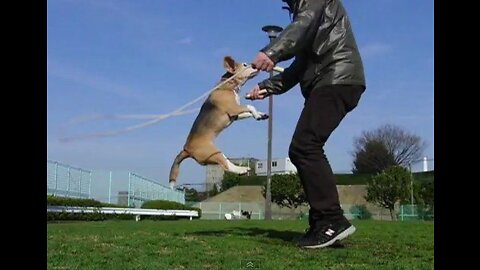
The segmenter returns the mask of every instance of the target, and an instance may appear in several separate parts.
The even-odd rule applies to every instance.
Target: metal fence
[[[140,207],[145,201],[152,200],[164,200],[173,201],[184,204],[185,202],[185,194],[183,191],[173,190],[166,186],[162,185],[156,181],[132,172],[124,171],[108,171],[98,170],[92,171],[74,167],[57,161],[47,160],[47,194],[66,197],[85,198],[91,198],[103,202],[132,207]]]
[[[403,221],[406,220],[415,220],[419,219],[428,220],[433,220],[434,218],[434,207],[432,206],[409,205],[401,205],[399,210],[398,213],[398,219]]]
[[[218,220],[221,219],[225,219],[225,214],[230,213],[234,211],[246,211],[251,212],[251,219],[264,219],[264,204],[259,203],[235,202],[227,202],[223,203],[211,202],[188,202],[186,205],[198,208],[200,208],[202,211],[201,219],[214,219]]]
[[[152,180],[138,175],[134,173],[129,173],[128,206],[137,206],[143,204],[143,202],[150,200],[163,200],[174,201],[180,203],[185,204],[185,196],[184,192],[173,190],[168,187],[162,185]]]
[[[185,195],[184,191],[173,190],[154,180],[144,177],[132,172],[93,171],[75,167],[57,161],[47,160],[47,194],[66,197],[91,198],[104,202],[133,207],[140,207],[147,200],[169,200],[202,209],[202,219],[224,219],[226,214],[235,211],[246,211],[251,212],[251,219],[264,219],[264,203],[228,202],[185,202]],[[416,205],[400,205],[395,212],[395,218],[402,221],[415,219],[434,220],[434,208]],[[302,219],[308,217],[308,207],[302,207],[295,209],[282,208],[272,205],[272,219]],[[370,205],[366,208],[369,218],[379,220],[391,220],[390,211]],[[358,205],[342,205],[346,217],[350,219],[363,218],[364,212]]]
[[[264,219],[264,203],[229,202],[187,202],[186,205],[202,209],[201,219],[218,220],[225,219],[225,214],[230,214],[234,212],[243,211],[251,212],[251,219]],[[348,219],[363,219],[386,220],[392,220],[389,210],[371,205],[364,207],[358,205],[342,204],[341,206],[344,211],[344,216]],[[433,208],[415,205],[400,205],[394,212],[395,219],[400,221],[413,220],[434,220],[434,215]],[[279,220],[308,219],[308,206],[300,207],[296,209],[282,208],[276,206],[272,206],[272,220]]]
[[[53,195],[81,198],[91,198],[91,191],[92,171],[74,167],[55,161],[47,160],[47,193]]]

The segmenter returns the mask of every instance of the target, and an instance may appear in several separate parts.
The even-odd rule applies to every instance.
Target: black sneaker
[[[347,237],[355,232],[356,228],[345,218],[338,220],[320,224],[314,227],[310,227],[304,236],[297,241],[297,243],[300,247],[313,249],[317,248],[321,248],[329,246]]]

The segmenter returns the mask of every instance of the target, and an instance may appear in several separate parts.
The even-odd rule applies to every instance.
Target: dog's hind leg
[[[247,173],[250,169],[249,167],[245,167],[237,166],[227,159],[223,153],[220,152],[215,154],[208,158],[206,163],[209,164],[217,164],[221,165],[224,170],[227,171],[237,174],[242,175]]]
[[[175,185],[177,177],[179,173],[179,168],[180,164],[182,161],[190,156],[188,152],[184,150],[182,150],[176,157],[171,167],[169,178],[170,187],[173,188],[174,184]]]

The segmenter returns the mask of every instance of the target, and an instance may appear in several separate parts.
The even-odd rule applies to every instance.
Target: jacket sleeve
[[[263,81],[258,84],[260,89],[267,89],[267,96],[272,94],[277,95],[281,94],[286,92],[292,88],[300,81],[300,77],[303,72],[305,68],[305,63],[304,58],[299,58],[297,57],[290,66],[283,71],[283,72]]]
[[[291,58],[301,50],[305,46],[308,41],[312,39],[318,27],[324,12],[325,1],[321,0],[304,0],[299,3],[298,10],[293,20],[283,31],[283,32],[268,45],[259,51],[263,52],[275,63],[287,60]]]

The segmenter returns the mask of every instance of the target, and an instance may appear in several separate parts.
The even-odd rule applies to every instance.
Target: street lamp
[[[410,182],[411,187],[410,189],[411,197],[410,199],[411,203],[412,211],[414,211],[414,199],[413,182],[414,179],[413,174],[412,167],[412,163],[415,164],[421,161],[425,162],[427,161],[427,157],[425,157],[422,159],[414,160],[409,162],[408,165],[409,165],[409,169],[411,177]],[[424,170],[425,172],[425,167],[427,167],[424,163]],[[414,212],[413,213],[414,215]]]
[[[411,206],[413,210],[414,199],[413,190],[413,176],[412,167],[412,163],[410,162],[409,164],[410,178],[411,176],[410,180],[411,190],[410,188],[411,198]]]
[[[267,182],[265,204],[265,220],[272,220],[271,203],[271,177],[272,155],[272,132],[273,114],[273,97],[271,94],[269,97],[269,106],[268,113],[269,117],[268,120],[268,143],[267,166]],[[280,32],[283,31],[283,28],[278,26],[272,25],[267,25],[262,27],[262,31],[267,32],[270,42],[277,37]],[[270,77],[274,76],[273,75],[273,71],[270,72]]]

